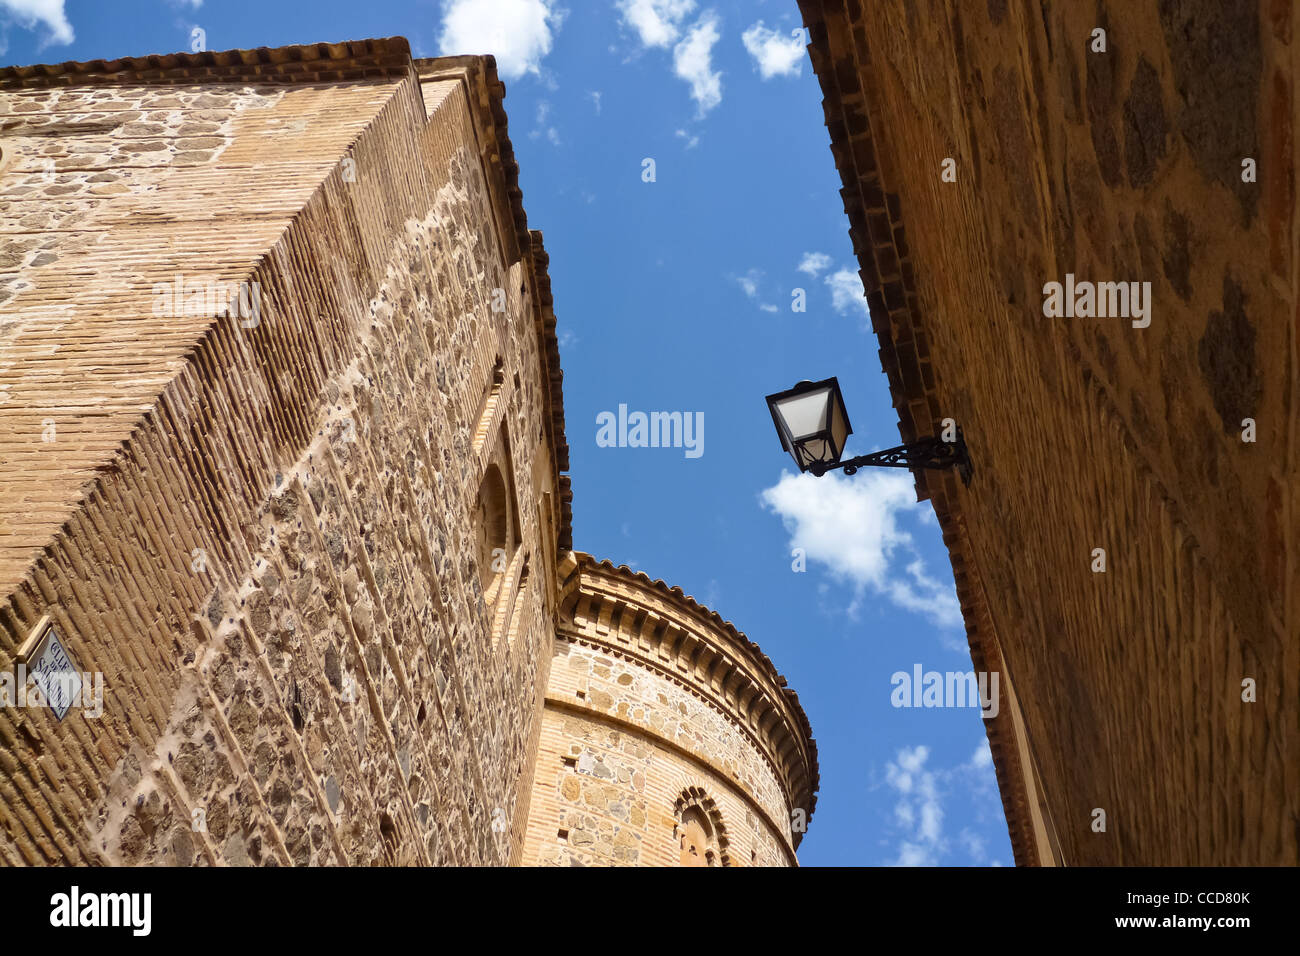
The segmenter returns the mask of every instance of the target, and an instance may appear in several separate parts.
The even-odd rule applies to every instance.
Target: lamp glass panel
[[[843,454],[849,431],[847,416],[842,402],[837,399],[833,391],[830,398],[831,410],[831,435],[837,458]]]
[[[831,391],[828,387],[778,400],[775,404],[789,436],[796,442],[825,430],[827,426]]]
[[[829,464],[834,461],[833,452],[825,438],[812,438],[796,446],[802,459],[801,463],[804,468],[814,462],[823,462]]]

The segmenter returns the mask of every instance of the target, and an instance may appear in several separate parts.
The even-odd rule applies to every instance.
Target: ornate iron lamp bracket
[[[924,468],[937,470],[956,467],[964,485],[969,485],[973,472],[973,466],[960,428],[958,427],[956,441],[946,442],[936,437],[930,437],[828,465],[818,462],[811,464],[808,469],[815,475],[819,476],[832,469],[841,468],[846,475],[854,475],[860,467]]]

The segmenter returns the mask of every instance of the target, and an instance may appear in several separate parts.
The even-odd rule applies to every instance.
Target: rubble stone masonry
[[[495,66],[490,56],[412,60],[404,39],[0,69],[0,673],[14,673],[24,650],[51,623],[79,671],[102,674],[103,712],[0,705],[0,865],[96,864],[249,865],[608,863],[790,864],[817,791],[815,745],[797,699],[754,645],[680,593],[574,556],[559,359],[546,250],[525,219]],[[204,290],[241,290],[237,314]],[[559,781],[570,753],[577,772]]]
[[[713,613],[663,583],[578,553],[562,567],[561,621],[548,683],[524,863],[547,865],[677,865],[688,857],[684,842],[692,808],[701,814],[711,845],[712,866],[796,866],[795,851],[814,808],[818,773],[816,749],[799,701],[758,648]]]
[[[93,720],[75,709],[60,723],[48,709],[0,708],[0,863],[172,863],[177,864],[504,863],[522,837],[531,752],[552,643],[556,545],[567,533],[567,478],[544,251],[523,224],[491,61],[451,60],[413,65],[403,40],[159,58],[99,71],[9,70],[0,79],[3,227],[0,250],[0,668],[48,613],[80,670],[104,673],[104,715]],[[256,324],[208,314],[154,315],[155,284],[191,279],[257,283],[262,307]],[[502,572],[481,567],[482,520],[510,519]],[[481,485],[490,468],[508,477],[507,515],[487,515]],[[508,634],[495,620],[509,602]]]

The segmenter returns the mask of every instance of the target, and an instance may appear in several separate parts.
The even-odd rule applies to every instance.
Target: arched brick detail
[[[710,797],[702,786],[690,785],[681,792],[674,805],[674,815],[676,822],[673,838],[676,838],[683,824],[684,816],[691,807],[699,808],[708,820],[715,836],[718,849],[720,864],[725,867],[733,866],[730,851],[730,839],[721,811],[714,800]]]

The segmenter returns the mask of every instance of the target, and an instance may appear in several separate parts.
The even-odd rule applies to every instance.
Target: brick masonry
[[[800,0],[854,246],[904,440],[935,433],[946,416],[962,424],[976,464],[973,485],[922,475],[917,494],[933,502],[950,549],[976,667],[1001,670],[1017,701],[989,730],[1017,861],[1080,864],[1296,864],[1300,859],[1300,744],[1295,703],[1300,696],[1297,335],[1292,8],[1266,0],[1070,4]],[[1136,329],[1125,318],[1047,318],[1042,287],[1071,273],[1091,281],[1150,281],[1152,324]],[[1092,549],[1106,549],[1107,573],[1092,572]],[[1244,158],[1257,161],[1257,182],[1243,182]],[[1244,678],[1256,681],[1258,700],[1242,702]],[[1106,30],[1106,53],[1091,50],[1095,28]],[[1256,421],[1256,442],[1241,440],[1246,417]],[[1105,833],[1092,829],[1097,807],[1109,817]],[[946,158],[955,160],[955,183],[941,177]]]
[[[729,863],[794,863],[790,807],[814,809],[816,750],[799,704],[758,649],[678,592],[574,557],[556,321],[541,234],[528,229],[493,59],[474,56],[413,61],[403,39],[0,69],[0,671],[9,671],[41,620],[52,620],[79,671],[103,674],[103,715],[75,707],[61,722],[47,708],[0,707],[0,864],[342,865],[539,863],[543,848],[524,854],[531,821],[554,818],[557,805],[543,786],[566,739],[590,739],[625,797],[579,781],[593,818],[575,821],[574,858],[612,864],[677,863],[671,819],[684,799],[718,823]],[[606,578],[632,604],[675,621],[656,665],[602,664],[606,651],[583,641],[579,582]],[[228,316],[185,283],[241,284],[259,293],[257,316]],[[547,702],[553,659],[563,664],[554,688],[578,681],[609,708],[564,715]]]
[[[0,538],[0,662],[6,667],[40,615],[51,614],[81,670],[104,673],[104,713],[98,720],[28,708],[0,710],[0,860],[9,863],[504,863],[523,832],[529,758],[552,643],[556,544],[567,532],[567,480],[549,293],[539,235],[517,230],[498,84],[484,60],[386,68],[396,41],[373,41],[320,64],[374,77],[331,86],[261,82],[276,64],[262,62],[244,82],[107,84],[75,76],[51,88],[11,74],[0,107],[6,149],[3,293],[3,534]],[[520,552],[533,562],[512,641],[496,641],[476,566],[474,503],[484,468],[503,446],[517,502]],[[154,316],[154,284],[179,272],[196,279],[253,280],[263,292],[257,327],[208,315]],[[495,415],[480,421],[496,375]],[[56,420],[54,441],[41,441],[44,419]],[[472,443],[479,428],[509,440]],[[505,290],[505,312],[490,308],[496,289]]]
[[[718,865],[796,866],[795,850],[816,804],[817,756],[799,701],[758,648],[713,613],[663,583],[578,553],[561,569],[565,579],[554,659],[551,667],[523,862],[544,865],[676,865],[681,858],[682,808],[697,798],[707,802],[718,834]]]

